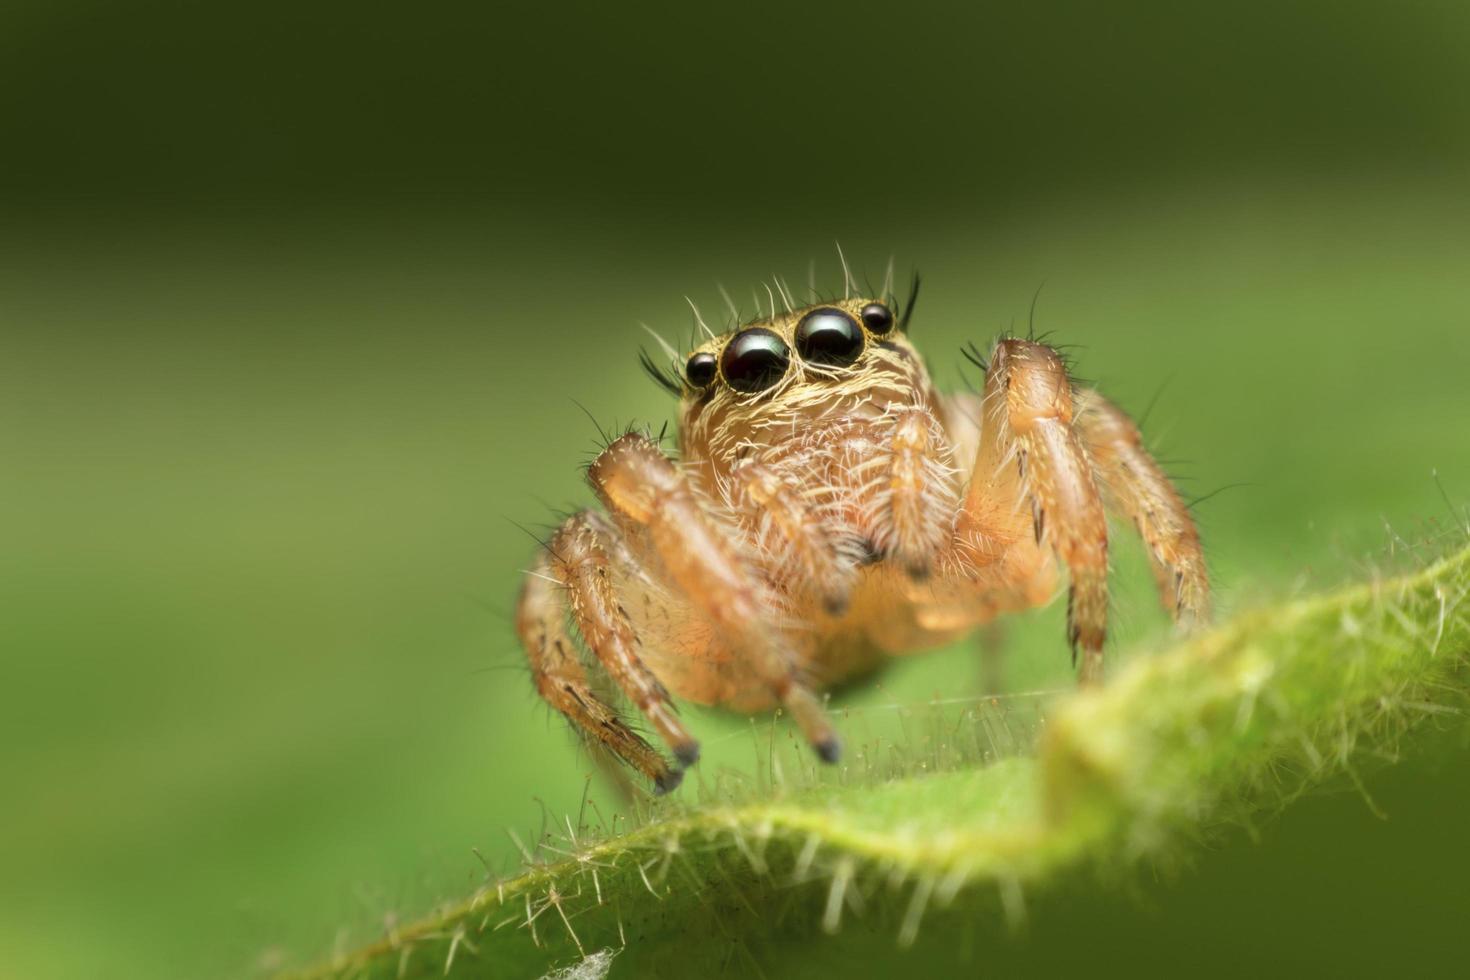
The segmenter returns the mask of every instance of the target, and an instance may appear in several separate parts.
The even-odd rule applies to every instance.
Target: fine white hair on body
[[[725,286],[721,283],[717,283],[716,287],[730,312],[733,323],[738,324],[741,318],[739,310]]]
[[[843,272],[844,284],[844,299],[850,299],[852,294],[853,284],[853,280],[850,269],[840,244],[840,242],[834,242]]]
[[[639,326],[653,338],[667,357],[674,361],[680,360],[680,354],[665,338],[648,325],[640,322]]]
[[[705,334],[709,340],[714,340],[718,337],[705,322],[697,306],[690,297],[685,296],[686,301],[693,313],[699,327]]]

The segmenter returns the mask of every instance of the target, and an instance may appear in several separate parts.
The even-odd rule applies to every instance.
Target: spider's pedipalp
[[[1208,577],[1198,531],[1176,489],[1143,444],[1137,425],[1120,409],[1095,390],[1083,389],[1077,393],[1077,428],[1095,468],[1106,504],[1130,519],[1146,544],[1163,604],[1180,625],[1190,626],[1207,622],[1211,614]]]
[[[835,615],[846,609],[856,578],[855,545],[845,540],[842,532],[829,521],[824,501],[803,492],[804,488],[788,475],[784,476],[762,463],[744,462],[734,467],[723,488],[728,506],[736,512],[749,516],[758,548],[788,589],[807,591],[818,597],[828,613]]]
[[[896,563],[913,580],[925,580],[933,570],[935,561],[951,536],[957,500],[945,431],[935,414],[923,406],[898,410],[875,425],[874,444],[865,459],[854,463],[852,470],[861,518],[858,526],[883,557]]]

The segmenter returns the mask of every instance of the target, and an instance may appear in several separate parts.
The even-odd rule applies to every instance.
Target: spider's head
[[[845,297],[747,323],[707,341],[688,354],[669,386],[680,394],[680,435],[686,453],[721,455],[737,451],[733,447],[781,441],[791,433],[847,416],[880,414],[893,404],[910,405],[929,396],[930,385],[922,362],[905,335],[912,299],[900,315],[891,300]]]

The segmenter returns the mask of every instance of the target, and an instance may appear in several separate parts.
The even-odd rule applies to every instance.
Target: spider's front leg
[[[697,758],[697,745],[674,716],[665,691],[635,654],[636,636],[612,590],[610,572],[615,553],[613,532],[598,515],[583,512],[563,525],[526,577],[517,607],[516,628],[527,655],[538,693],[583,735],[649,778],[660,793],[677,787],[683,771],[672,767],[642,738],[636,734],[594,690],[564,625],[570,610],[584,640],[618,685],[650,720],[684,765]]]
[[[661,565],[667,581],[713,625],[719,642],[748,668],[793,717],[805,736],[825,761],[836,761],[841,745],[819,701],[798,675],[794,659],[775,623],[782,604],[733,539],[733,527],[716,521],[688,478],[648,438],[630,433],[613,442],[591,465],[588,476],[597,495],[631,535],[639,535]]]
[[[1137,426],[1124,412],[1095,390],[1084,389],[1076,395],[1077,429],[1087,449],[1108,507],[1131,520],[1146,544],[1163,604],[1177,622],[1186,627],[1206,623],[1210,617],[1210,595],[1208,577],[1198,531],[1182,498],[1145,447]]]
[[[1079,646],[1082,653],[1080,679],[1084,682],[1100,681],[1107,616],[1107,529],[1102,500],[1086,453],[1074,427],[1074,406],[1070,379],[1060,355],[1043,344],[1009,338],[997,344],[987,370],[981,409],[979,449],[957,525],[958,542],[976,564],[995,565],[1028,526],[1037,543],[1049,547],[1069,569],[1068,631],[1075,657]]]

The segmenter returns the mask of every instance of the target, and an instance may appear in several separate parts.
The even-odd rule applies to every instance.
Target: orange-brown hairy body
[[[836,760],[840,746],[815,693],[874,667],[887,657],[937,646],[1000,614],[1049,602],[1064,568],[1068,579],[1068,637],[1085,683],[1100,680],[1107,613],[1107,509],[1128,517],[1146,542],[1167,609],[1186,625],[1208,618],[1209,589],[1198,536],[1182,500],[1144,448],[1133,422],[1095,391],[1075,389],[1061,357],[1046,345],[1016,338],[998,341],[987,365],[983,394],[940,395],[890,307],[876,300],[844,299],[743,325],[691,352],[681,377],[677,461],[645,435],[628,434],[611,443],[589,468],[589,479],[608,514],[580,513],[558,530],[525,582],[516,622],[540,694],[590,740],[668,790],[697,758],[698,744],[675,715],[670,696],[752,712],[782,704],[825,760]],[[586,668],[625,694],[675,755],[673,766],[620,719]],[[565,628],[569,619],[591,657],[578,658]]]

